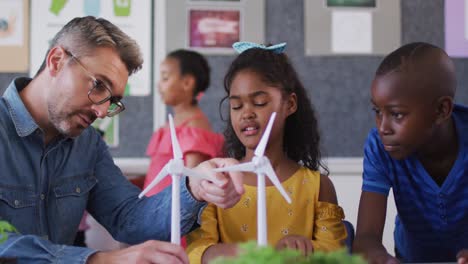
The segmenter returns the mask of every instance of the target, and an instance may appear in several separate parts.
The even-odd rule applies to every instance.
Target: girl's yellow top
[[[281,184],[291,197],[293,203],[289,204],[274,186],[266,187],[267,220],[268,244],[274,246],[283,237],[287,235],[302,235],[311,239],[315,251],[330,251],[343,247],[347,235],[342,220],[344,216],[342,208],[334,204],[318,201],[320,185],[320,172],[301,167],[295,174]],[[201,263],[201,259],[205,250],[212,245],[219,243],[238,243],[257,239],[257,186],[244,185],[245,192],[240,201],[233,207],[229,209],[219,208],[212,204],[208,205],[201,215],[201,227],[190,233],[187,237],[187,252],[191,263]]]

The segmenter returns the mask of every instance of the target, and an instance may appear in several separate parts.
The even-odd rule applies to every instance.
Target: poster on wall
[[[21,1],[7,0],[0,0],[0,46],[22,46],[24,42],[23,23],[24,23],[23,10],[23,4]]]
[[[372,16],[370,12],[364,11],[343,11],[337,10],[332,13],[331,47],[332,53],[339,54],[347,53],[354,54],[370,54],[372,51]]]
[[[0,72],[26,72],[28,69],[29,58],[28,57],[29,53],[28,51],[29,19],[28,15],[29,9],[29,4],[27,0],[0,0]]]
[[[330,56],[337,55],[382,55],[387,54],[401,45],[401,19],[400,0],[325,0],[321,1],[313,0],[304,0],[305,46],[305,51],[306,55]]]
[[[166,28],[165,26],[167,52],[179,49],[188,49],[195,50],[203,54],[212,55],[233,55],[235,52],[231,44],[240,41],[248,41],[258,43],[264,43],[265,35],[265,0],[168,0],[166,3]]]
[[[239,10],[194,9],[190,9],[188,12],[188,47],[194,49],[214,49],[219,50],[226,49],[231,50],[233,43],[240,41],[241,37],[241,15]]]
[[[449,56],[453,57],[464,58],[468,57],[468,0],[451,0],[449,1],[445,0],[445,49]]]
[[[39,68],[43,61],[48,49],[48,43],[59,30],[69,21],[75,17],[88,16],[88,15],[105,18],[116,25],[135,40],[140,46],[143,56],[144,61],[143,68],[135,74],[129,77],[125,94],[133,96],[145,96],[150,94],[151,88],[151,80],[150,76],[151,72],[151,33],[152,29],[151,24],[151,0],[38,0],[31,0],[31,44],[30,73],[32,77]]]

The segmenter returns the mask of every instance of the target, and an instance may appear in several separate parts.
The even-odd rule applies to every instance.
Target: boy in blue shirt
[[[467,157],[468,149],[468,108],[453,103],[456,87],[456,81],[454,64],[446,53],[438,47],[425,43],[411,43],[401,47],[385,57],[376,72],[371,89],[371,99],[376,116],[376,127],[370,132],[365,145],[363,183],[354,248],[355,252],[363,253],[370,263],[427,262],[455,261],[458,257],[459,263],[466,263],[468,253],[462,250],[468,248],[468,161]],[[385,222],[387,199],[390,188],[392,188],[398,213],[395,222],[394,234],[396,258],[389,255],[382,244],[382,234]]]

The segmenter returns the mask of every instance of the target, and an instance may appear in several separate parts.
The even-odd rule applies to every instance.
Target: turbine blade
[[[256,149],[255,150],[254,154],[259,157],[263,156],[268,142],[270,133],[276,116],[276,112],[273,112],[268,123],[266,128],[258,145]]]
[[[281,184],[277,176],[270,163],[269,163],[265,165],[264,166],[265,174],[280,192],[285,199],[288,203],[291,203],[291,199]]]
[[[211,171],[206,172],[208,173],[203,173],[196,171],[196,170],[184,167],[183,170],[183,174],[189,177],[194,177],[204,179],[214,183],[219,186],[220,186],[224,183],[223,182],[217,179],[215,175],[212,174],[215,172]]]
[[[183,159],[183,155],[178,141],[175,129],[173,118],[171,114],[169,114],[169,123],[170,127],[171,139],[173,151],[173,155],[175,159]]]
[[[255,172],[256,168],[253,162],[245,162],[247,163],[243,163],[230,166],[222,167],[214,169],[212,170],[216,172],[221,172],[240,171],[251,172]]]
[[[168,175],[168,168],[167,168],[169,163],[164,166],[155,179],[140,193],[138,197],[141,198],[148,192],[158,183]]]
[[[193,169],[187,168],[185,166],[182,170],[184,175],[188,176],[189,177],[193,177],[205,179],[210,181],[214,181],[213,180],[212,178]]]

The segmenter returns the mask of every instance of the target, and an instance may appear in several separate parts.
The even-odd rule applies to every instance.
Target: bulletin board
[[[384,56],[371,54],[324,56],[305,55],[305,22],[304,1],[268,0],[265,4],[265,42],[270,43],[288,42],[286,53],[290,58],[317,112],[322,138],[323,154],[329,157],[362,157],[364,144],[368,131],[376,125],[371,107],[369,91],[374,73]],[[152,104],[161,105],[153,100],[153,96],[126,96],[124,99],[127,109],[119,115],[119,124],[120,138],[118,146],[109,148],[113,157],[126,158],[146,158],[145,150],[154,129],[155,117]],[[401,18],[391,18],[395,21],[401,20],[401,44],[418,41],[423,41],[445,48],[445,0],[412,0],[410,1],[401,1]],[[226,124],[220,119],[218,103],[225,95],[223,87],[223,79],[235,55],[224,55],[209,54],[207,58],[212,70],[211,84],[200,102],[200,106],[207,115],[215,132],[222,132]],[[461,104],[468,104],[468,76],[466,72],[468,65],[468,58],[454,58],[457,72],[458,84],[455,101]],[[28,76],[27,71],[10,73],[0,73],[0,95],[15,76]],[[161,51],[156,50],[162,46],[155,42],[152,46],[155,53],[162,58],[167,50],[183,47],[185,43],[175,43],[176,46],[167,46]],[[180,4],[174,7],[185,7],[186,1],[167,0],[168,6],[158,10],[159,14],[175,15],[174,10],[170,14],[166,12],[167,8],[174,8],[172,1]],[[153,79],[152,90],[156,85],[158,77]],[[172,29],[171,25],[164,25],[166,29]],[[159,0],[153,2],[162,3],[166,1]],[[312,0],[319,2],[323,0]]]

